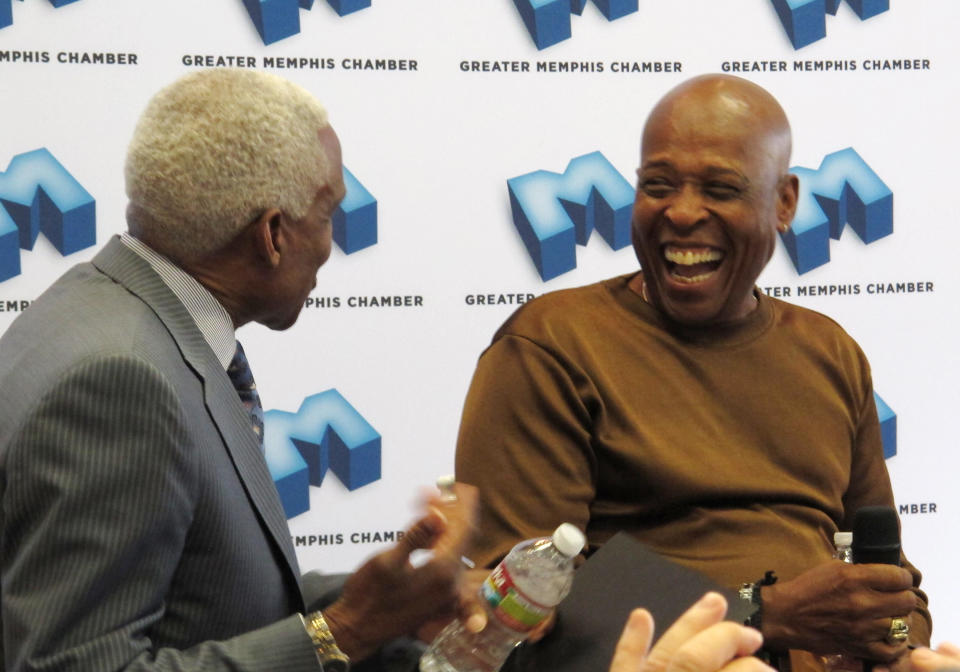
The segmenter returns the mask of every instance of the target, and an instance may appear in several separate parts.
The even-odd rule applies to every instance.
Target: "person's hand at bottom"
[[[707,594],[685,612],[663,635],[654,647],[650,648],[653,637],[654,627],[652,616],[645,609],[636,609],[631,613],[615,651],[609,672],[771,672],[772,668],[752,656],[762,645],[762,636],[758,631],[739,624],[723,620],[727,609],[727,602],[720,594],[711,592]]]
[[[915,672],[936,672],[944,670],[960,670],[960,647],[945,642],[940,644],[936,649],[918,648],[913,651],[909,657],[911,669]]]

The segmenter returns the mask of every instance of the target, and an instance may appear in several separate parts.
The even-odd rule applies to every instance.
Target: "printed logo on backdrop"
[[[589,0],[513,0],[526,28],[539,51],[570,38],[572,34],[571,19],[573,14],[580,16]],[[591,0],[609,22],[638,11],[638,0]]]
[[[264,446],[268,468],[277,488],[287,519],[292,518],[309,510],[309,486],[321,487],[328,472],[332,471],[351,492],[381,478],[381,436],[353,406],[334,388],[306,398],[296,413],[274,410],[264,413]]]
[[[371,194],[348,169],[344,166],[343,175],[346,192],[343,200],[335,211],[333,217],[333,239],[345,254],[350,254],[376,244],[378,231],[377,201]]]
[[[852,147],[826,155],[817,170],[794,166],[790,170],[799,177],[800,191],[796,214],[790,228],[781,237],[796,270],[801,275],[830,261],[830,239],[838,240],[848,224],[865,244],[870,244],[893,233],[893,195],[890,189]]]
[[[631,244],[630,222],[634,195],[633,187],[598,150],[572,159],[562,174],[539,170],[512,178],[507,180],[513,222],[542,280],[547,281],[576,268],[576,244],[586,246],[594,228],[613,250],[619,250]]]
[[[826,14],[836,15],[842,0],[771,0],[790,41],[796,50],[826,37]],[[846,0],[860,20],[865,20],[889,10],[889,0]]]
[[[874,395],[879,419],[884,458],[889,459],[897,455],[897,419],[895,414],[879,395],[875,391]],[[907,515],[915,515],[936,514],[938,510],[938,503],[925,501],[923,502],[907,503],[897,502],[898,513],[902,516]]]
[[[265,45],[296,35],[300,32],[300,10],[311,10],[315,0],[242,0],[251,19],[254,23]],[[325,0],[341,17],[371,6],[372,0]]]
[[[874,391],[874,398],[878,414],[884,458],[889,459],[897,454],[897,419],[896,415],[892,410],[878,394]]]
[[[0,0],[0,29],[4,28],[12,24],[12,0]],[[59,8],[65,5],[78,1],[79,0],[49,0],[50,4],[55,8]]]
[[[53,155],[45,147],[14,156],[5,172],[0,173],[0,283],[21,274],[21,250],[32,251],[40,232],[44,235],[64,257],[96,244],[95,200]]]

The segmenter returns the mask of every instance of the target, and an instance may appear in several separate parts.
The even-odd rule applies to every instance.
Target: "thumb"
[[[432,548],[436,541],[442,534],[446,528],[446,518],[437,508],[431,507],[425,515],[417,521],[405,532],[400,540],[387,552],[390,561],[397,566],[405,565],[408,561],[411,553],[416,550]]]

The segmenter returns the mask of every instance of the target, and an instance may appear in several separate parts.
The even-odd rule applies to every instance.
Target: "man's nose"
[[[708,217],[708,213],[704,206],[703,196],[695,185],[685,182],[674,194],[670,203],[665,212],[666,216],[675,227],[681,229],[694,227],[703,222]]]

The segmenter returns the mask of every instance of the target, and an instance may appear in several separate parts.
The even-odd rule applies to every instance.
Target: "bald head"
[[[789,122],[781,106],[771,94],[761,87],[747,80],[727,75],[705,75],[685,81],[667,93],[655,106],[648,117],[644,130],[642,145],[646,149],[656,135],[668,130],[701,128],[712,133],[721,132],[733,137],[748,136],[756,143],[756,147],[768,155],[779,176],[787,173],[791,150],[791,136]]]

